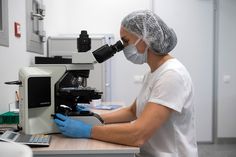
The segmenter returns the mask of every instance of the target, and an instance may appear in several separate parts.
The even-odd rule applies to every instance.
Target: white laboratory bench
[[[49,147],[32,148],[34,156],[35,157],[66,157],[117,157],[134,157],[135,153],[139,153],[139,149],[138,147],[134,147],[109,143],[91,139],[77,139],[64,137],[64,136],[59,134],[57,135],[52,135],[52,139]]]
[[[90,139],[78,139],[65,137],[60,134],[56,134],[58,135],[52,135],[52,138],[49,147],[34,148],[32,149],[33,151],[34,157],[87,157],[134,157],[136,153],[140,151],[138,147],[134,147],[116,144],[101,141]],[[101,110],[94,110],[92,111],[99,114],[108,112],[112,112],[113,111]],[[122,106],[125,106],[121,103],[115,103],[118,104],[122,104]],[[110,104],[112,103],[108,103],[106,104]]]

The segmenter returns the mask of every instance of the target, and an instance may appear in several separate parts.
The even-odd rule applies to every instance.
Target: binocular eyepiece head
[[[101,63],[112,57],[115,53],[120,51],[124,49],[124,47],[121,41],[119,39],[114,45],[110,45],[110,47],[108,44],[104,45],[96,50],[92,52],[95,58],[98,63]],[[88,35],[86,30],[82,30],[80,35],[78,39],[77,37],[77,46],[78,52],[86,52],[90,50],[91,48],[91,38],[89,38],[89,35]]]
[[[110,46],[107,44],[99,48],[93,52],[93,54],[98,63],[101,63],[112,57],[115,53],[120,51],[124,49],[124,47],[121,41],[120,40],[118,41],[113,45],[110,45]]]

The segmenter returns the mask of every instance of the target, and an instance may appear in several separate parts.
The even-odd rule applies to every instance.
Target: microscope
[[[15,84],[19,85],[19,93],[20,97],[19,104],[19,114],[20,126],[25,134],[57,133],[58,131],[56,125],[54,124],[52,115],[59,113],[69,116],[74,119],[79,119],[92,125],[102,125],[103,122],[100,116],[90,111],[77,111],[77,104],[84,103],[88,103],[94,99],[101,99],[102,93],[94,88],[87,86],[87,79],[88,79],[90,70],[93,70],[95,62],[101,63],[112,57],[117,52],[121,51],[124,47],[120,40],[113,45],[106,44],[92,52],[91,49],[91,39],[87,33],[87,31],[82,31],[78,39],[77,37],[77,46],[78,52],[72,52],[71,58],[61,56],[47,57],[35,57],[35,63],[33,66],[21,68],[19,72],[19,81],[7,82],[7,84]]]

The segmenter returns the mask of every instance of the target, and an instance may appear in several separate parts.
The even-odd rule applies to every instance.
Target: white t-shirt
[[[152,102],[157,104],[165,106],[174,110],[166,123],[162,125],[160,129],[156,130],[154,134],[140,149],[140,154],[137,154],[137,156],[144,157],[197,157],[198,155],[196,140],[195,125],[194,107],[193,100],[193,87],[190,75],[184,66],[176,59],[169,59],[156,70],[152,73],[150,72],[145,75],[142,89],[136,100],[136,116],[139,117],[143,111],[145,106],[148,102]]]

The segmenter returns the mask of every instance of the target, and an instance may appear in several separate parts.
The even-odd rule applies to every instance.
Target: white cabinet
[[[108,60],[102,63],[98,63],[94,64],[94,69],[89,71],[90,72],[87,84],[90,87],[96,88],[99,91],[103,92],[102,97],[103,101],[111,101],[111,60]],[[49,57],[58,56],[71,57],[72,53],[73,52],[77,52],[77,37],[80,36],[75,34],[73,35],[69,35],[53,36],[48,38],[48,43],[47,50],[48,48],[47,56]],[[88,36],[91,38],[91,52],[97,49],[106,44],[110,45],[113,44],[114,40],[114,36],[110,34],[103,34],[95,35],[97,34],[93,34]]]

